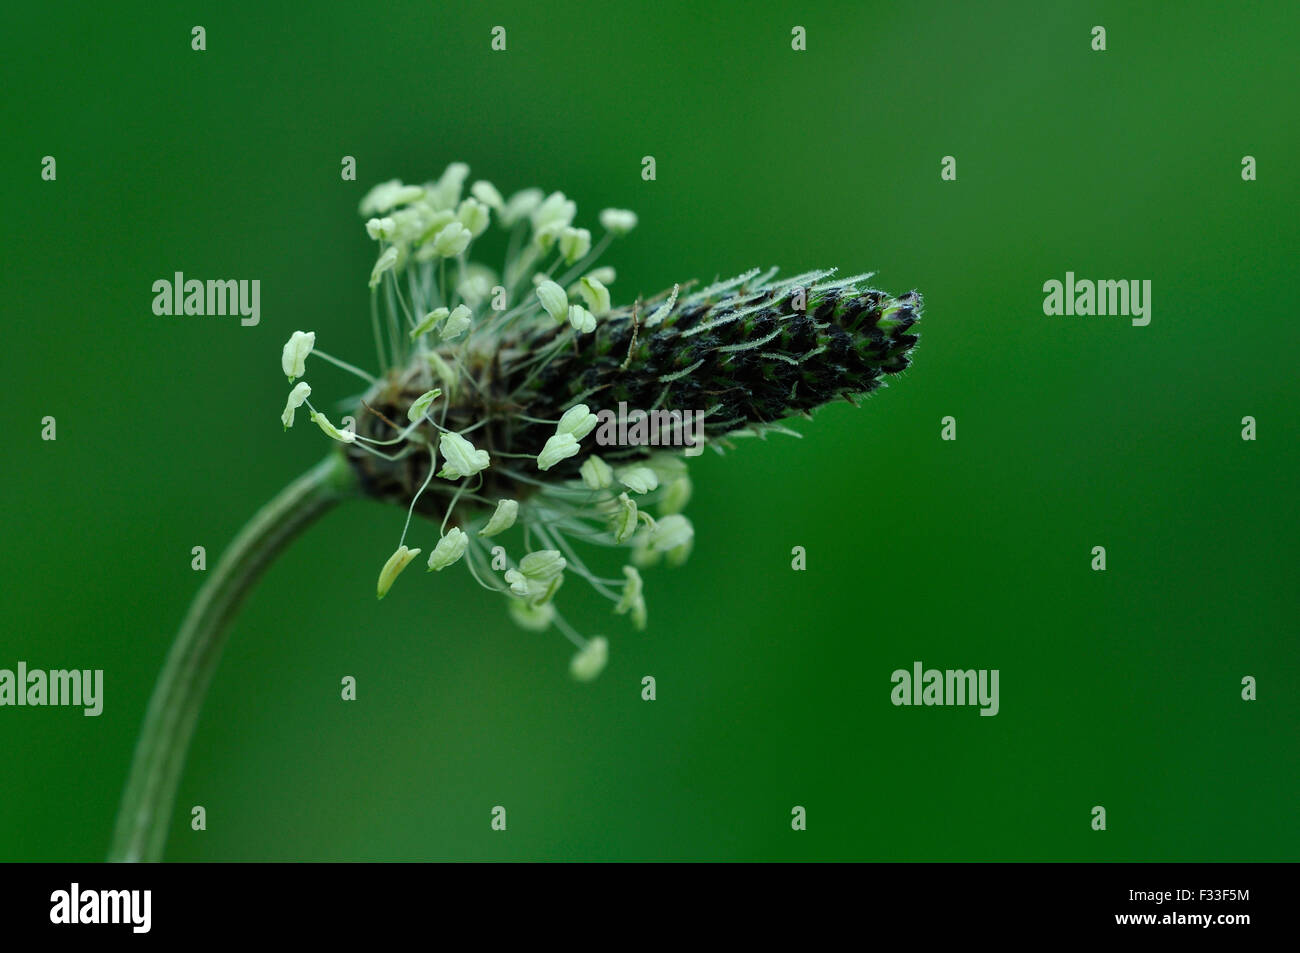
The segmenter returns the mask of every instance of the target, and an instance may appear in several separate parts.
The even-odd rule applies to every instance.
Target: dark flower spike
[[[311,389],[302,382],[291,393],[281,421],[292,427],[294,408],[305,403],[313,422],[340,444],[364,494],[407,508],[404,531],[380,575],[381,598],[418,552],[405,544],[416,511],[440,524],[439,535],[425,546],[431,572],[462,562],[480,584],[509,598],[512,616],[526,628],[558,627],[579,649],[571,671],[593,677],[607,657],[607,644],[582,637],[555,611],[554,598],[567,577],[578,575],[642,628],[647,615],[639,570],[662,559],[680,565],[693,546],[694,526],[680,513],[691,493],[681,443],[729,446],[731,438],[785,431],[780,421],[838,399],[856,401],[908,366],[922,301],[914,291],[897,298],[868,286],[869,274],[841,278],[827,269],[779,279],[776,269],[752,271],[699,289],[681,285],[652,299],[613,308],[614,269],[593,267],[610,242],[637,225],[634,213],[609,208],[599,215],[606,234],[594,245],[588,229],[573,227],[576,206],[562,194],[525,190],[505,200],[490,183],[478,182],[461,198],[468,167],[454,163],[438,181],[411,187],[395,181],[376,187],[361,204],[368,234],[381,246],[371,275],[373,328],[381,367],[377,377],[319,351],[314,332],[295,332],[283,349],[282,368],[291,381],[303,375],[308,357],[318,356],[360,375],[369,385],[353,415],[356,427],[339,429],[311,404]],[[622,579],[600,579],[581,561],[577,543],[623,548],[629,555]],[[510,235],[502,273],[470,260],[475,240],[495,223]],[[609,439],[616,413],[655,422],[651,439]],[[516,525],[523,537],[512,545],[496,538]]]

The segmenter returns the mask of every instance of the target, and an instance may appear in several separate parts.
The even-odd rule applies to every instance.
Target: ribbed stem
[[[334,453],[297,479],[259,510],[241,530],[199,590],[177,634],[152,695],[129,774],[108,859],[117,862],[160,861],[183,764],[204,699],[231,624],[248,592],[278,555],[304,529],[346,496],[355,487],[355,476],[340,454]]]

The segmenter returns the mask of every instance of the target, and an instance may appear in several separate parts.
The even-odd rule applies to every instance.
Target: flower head
[[[427,539],[429,570],[462,569],[504,599],[511,619],[528,630],[557,629],[578,648],[569,668],[579,680],[594,677],[608,662],[608,640],[582,637],[557,608],[562,584],[571,576],[588,583],[637,629],[647,624],[642,570],[655,564],[678,565],[692,552],[695,529],[682,511],[692,495],[687,463],[675,441],[611,439],[598,412],[624,407],[644,412],[656,437],[684,432],[686,410],[701,422],[695,436],[721,453],[741,437],[787,432],[779,422],[837,399],[866,395],[908,366],[922,304],[919,294],[892,296],[867,286],[868,275],[841,277],[826,269],[783,278],[758,269],[704,286],[687,283],[657,295],[615,301],[616,270],[594,262],[609,244],[638,226],[636,213],[615,208],[599,212],[599,242],[564,192],[525,188],[505,198],[491,182],[469,182],[469,167],[453,162],[438,178],[417,186],[393,180],[374,187],[360,203],[367,232],[379,245],[371,276],[370,330],[378,343],[375,375],[316,350],[316,332],[295,332],[283,347],[282,368],[291,382],[302,376],[310,353],[355,372],[367,387],[340,430],[312,405],[306,382],[293,387],[281,419],[288,428],[299,405],[340,448],[369,496],[399,505],[407,514],[406,529],[380,575],[380,597],[420,550],[406,547],[406,534]],[[510,251],[505,261],[476,253],[495,227]],[[586,562],[590,552],[623,557],[602,570]],[[432,521],[435,533],[410,519],[417,514]]]

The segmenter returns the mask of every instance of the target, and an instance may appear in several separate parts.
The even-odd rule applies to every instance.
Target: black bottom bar
[[[598,873],[585,865],[548,866],[517,864],[447,865],[428,864],[280,865],[229,864],[130,866],[69,864],[0,865],[0,923],[6,939],[75,937],[79,942],[236,939],[279,935],[331,941],[381,938],[411,927],[428,928],[435,937],[459,926],[498,935],[510,926],[571,936],[618,936],[620,931],[663,937],[719,932],[734,937],[788,927],[814,936],[844,929],[859,937],[913,936],[919,942],[943,938],[1092,937],[1212,937],[1216,942],[1294,933],[1289,899],[1296,872],[1292,865],[1200,864],[1053,864],[605,865]]]

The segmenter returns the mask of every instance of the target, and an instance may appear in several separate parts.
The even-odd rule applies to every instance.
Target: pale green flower
[[[413,340],[429,332],[450,315],[450,311],[444,307],[439,307],[427,313],[409,333],[409,338]]]
[[[433,240],[432,249],[434,255],[442,257],[454,257],[462,253],[468,246],[472,238],[472,234],[466,226],[458,221],[453,221],[442,229]]]
[[[678,514],[685,508],[692,495],[692,483],[688,476],[682,475],[671,480],[667,485],[665,491],[658,504],[658,512],[662,515]]]
[[[316,335],[312,332],[294,331],[282,349],[282,368],[290,382],[303,375],[305,371],[305,361],[314,348]]]
[[[547,581],[562,573],[566,567],[567,561],[557,550],[539,550],[528,554],[520,561],[519,570],[526,577],[542,581]]]
[[[580,279],[578,286],[579,292],[587,303],[587,307],[594,316],[598,318],[609,313],[611,306],[611,300],[609,291],[606,285],[597,278],[589,275]]]
[[[636,531],[638,523],[638,508],[636,503],[625,491],[618,496],[618,507],[614,512],[612,523],[613,535],[615,543],[623,543],[630,539]]]
[[[407,412],[408,421],[414,422],[422,419],[430,406],[442,393],[440,389],[435,388],[424,393],[411,404]]]
[[[536,290],[536,294],[543,307],[550,316],[558,322],[562,322],[567,319],[568,305],[567,296],[563,289],[556,283],[546,279],[540,283]]]
[[[389,557],[382,569],[377,583],[377,598],[382,599],[386,596],[396,578],[421,551],[420,549],[409,549],[404,545],[400,545],[396,551]]]
[[[505,227],[509,228],[525,218],[529,218],[542,202],[544,197],[542,190],[534,188],[530,188],[514,193],[507,203],[501,216],[502,223]]]
[[[440,332],[440,337],[444,340],[452,340],[458,337],[470,328],[472,321],[472,313],[466,305],[458,305],[449,315]]]
[[[551,625],[556,613],[554,604],[550,602],[533,605],[525,599],[519,598],[510,598],[508,602],[508,610],[513,620],[524,629],[531,631],[543,631]]]
[[[476,238],[486,231],[490,223],[490,213],[486,205],[474,198],[467,198],[461,202],[457,210],[457,219],[468,231],[472,238]]]
[[[524,563],[530,558],[526,556],[519,569],[508,570],[505,574],[505,580],[515,595],[526,599],[530,607],[536,607],[550,602],[560,587],[564,579],[563,570],[565,561],[556,554],[557,559],[553,562],[547,561],[534,563],[530,571],[526,571]],[[550,557],[552,552],[529,555]]]
[[[597,416],[591,412],[586,404],[577,404],[565,412],[558,423],[556,429],[556,434],[571,434],[576,440],[580,440],[589,434],[596,426],[598,422]]]
[[[661,552],[676,549],[691,542],[694,534],[693,527],[687,518],[678,514],[672,514],[659,519],[651,530],[650,535],[650,542],[653,547]]]
[[[382,214],[399,205],[407,204],[423,197],[425,191],[417,186],[406,186],[400,180],[394,179],[376,186],[369,191],[360,203],[360,211],[362,215],[368,217]]]
[[[649,466],[637,465],[622,468],[615,472],[619,481],[634,492],[640,494],[645,494],[658,488],[658,476]]]
[[[638,217],[633,211],[610,208],[601,211],[599,218],[601,225],[608,231],[616,235],[625,235],[638,225]]]
[[[597,322],[594,315],[586,309],[579,305],[570,305],[568,309],[568,319],[571,326],[580,333],[589,333],[595,330]]]
[[[615,605],[615,612],[620,615],[630,613],[634,626],[639,630],[643,630],[646,624],[647,616],[647,608],[643,593],[643,581],[638,569],[633,566],[623,566],[623,572],[626,579],[619,602]]]
[[[314,423],[325,433],[333,439],[343,443],[353,444],[356,439],[355,433],[349,430],[341,430],[332,424],[325,415],[313,410],[308,418]]]
[[[531,212],[531,219],[534,230],[539,231],[550,225],[558,225],[561,229],[569,226],[573,221],[576,211],[576,206],[574,202],[567,199],[564,193],[556,191],[552,193]]]
[[[503,210],[504,206],[502,195],[491,182],[484,180],[478,180],[471,187],[471,195],[487,206],[499,212]]]
[[[570,664],[570,673],[576,680],[585,682],[593,680],[602,672],[608,661],[608,643],[606,637],[596,636],[589,640],[585,647],[579,650],[573,657]]]
[[[519,506],[518,501],[511,499],[503,499],[498,502],[496,509],[486,525],[479,532],[479,536],[490,537],[505,531],[514,525],[518,514]]]
[[[591,250],[591,236],[590,231],[584,228],[565,227],[559,234],[558,239],[559,250],[566,264],[573,264],[584,258]]]
[[[546,471],[564,459],[574,456],[581,450],[578,440],[571,434],[565,433],[552,435],[537,458],[537,466],[539,470]]]
[[[584,461],[580,468],[580,474],[586,486],[592,490],[599,490],[608,488],[612,484],[613,476],[612,468],[599,457],[593,454]]]
[[[366,222],[366,231],[370,238],[377,240],[391,240],[396,230],[396,221],[391,217],[373,218]]]
[[[435,208],[444,209],[454,207],[460,200],[462,189],[469,172],[469,165],[459,162],[454,162],[449,164],[438,181],[427,189],[429,201]]]
[[[440,437],[439,448],[444,460],[444,466],[438,475],[447,479],[459,479],[473,475],[487,468],[490,464],[489,453],[484,450],[476,449],[470,441],[455,433],[443,433]]]
[[[286,430],[292,427],[294,423],[296,409],[302,405],[310,395],[311,389],[307,382],[301,381],[293,387],[288,396],[281,419]]]
[[[469,544],[469,537],[460,529],[453,526],[439,541],[430,555],[427,565],[428,571],[440,571],[458,561],[464,554]]]
[[[370,288],[377,287],[385,273],[391,270],[396,266],[400,253],[397,247],[391,246],[381,253],[372,270],[370,280]]]

